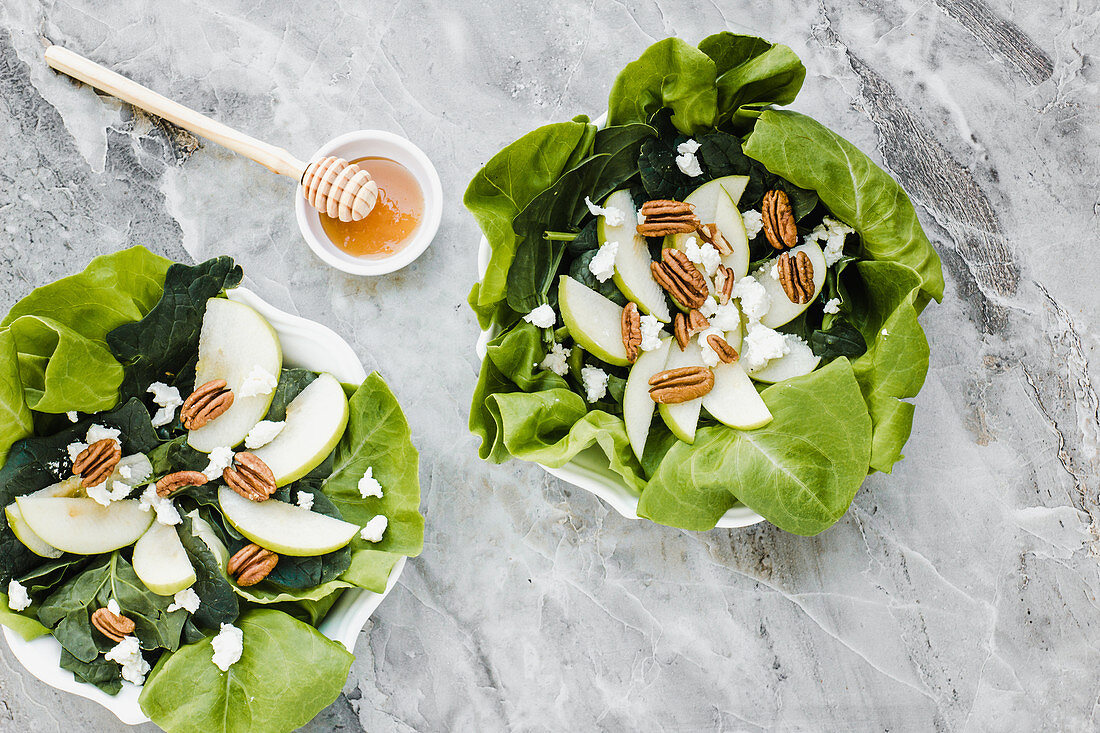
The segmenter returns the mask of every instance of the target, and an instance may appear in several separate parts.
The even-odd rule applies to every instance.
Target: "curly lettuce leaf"
[[[739,500],[781,529],[800,535],[814,535],[826,529],[844,516],[865,476],[871,449],[871,422],[850,363],[843,357],[812,373],[773,385],[760,393],[773,416],[771,424],[748,432],[717,425],[699,429],[694,445],[678,442],[668,452],[641,496],[638,513],[656,522],[693,530],[708,530]]]
[[[628,64],[616,78],[609,97],[607,125],[619,125],[649,121],[650,117],[661,108],[670,108],[673,112],[670,122],[686,136],[714,127],[718,111],[717,73],[715,63],[706,53],[678,38],[672,37],[658,42],[647,48],[637,60]]]
[[[732,117],[736,125],[748,123],[752,116],[742,114],[741,109],[747,105],[789,104],[793,102],[805,79],[806,70],[799,58],[789,47],[753,36],[722,32],[703,39],[698,48],[715,62],[717,75],[716,84],[718,91],[718,124]]]

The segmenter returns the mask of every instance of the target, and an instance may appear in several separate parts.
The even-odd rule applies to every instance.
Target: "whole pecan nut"
[[[81,478],[80,482],[84,489],[100,485],[113,473],[121,458],[121,448],[117,440],[105,438],[90,445],[79,454],[73,464],[73,475]]]
[[[798,252],[796,256],[792,256],[790,252],[784,252],[778,259],[779,281],[785,293],[791,302],[797,304],[808,303],[813,297],[815,293],[814,272],[813,265],[808,256],[803,252]]]
[[[778,250],[788,249],[797,245],[798,236],[796,223],[788,196],[784,191],[778,189],[767,192],[764,197],[761,210],[763,227],[766,237],[772,247]]]
[[[651,237],[663,236],[671,234],[695,232],[700,224],[698,217],[694,213],[694,206],[688,203],[672,200],[654,200],[644,203],[640,210],[640,222],[637,226],[637,231],[644,236]]]
[[[641,317],[637,304],[629,301],[623,310],[621,321],[621,331],[623,343],[627,353],[628,362],[634,363],[638,356],[642,339],[641,332]]]
[[[135,629],[135,621],[123,615],[113,613],[106,608],[99,608],[91,615],[91,623],[103,635],[117,643],[133,633]]]
[[[206,484],[208,480],[207,476],[201,472],[185,470],[169,474],[163,477],[156,482],[155,487],[156,493],[162,497],[168,497],[183,488],[189,486],[200,486]]]
[[[709,224],[701,224],[698,228],[697,232],[700,238],[706,243],[710,244],[716,248],[720,254],[724,256],[732,254],[733,250],[731,246],[721,233],[715,223]]]
[[[180,411],[180,420],[185,429],[194,430],[202,427],[223,414],[232,406],[234,399],[234,393],[228,388],[226,380],[213,380],[200,386],[192,392],[184,402]]]
[[[723,363],[731,363],[739,359],[739,355],[737,351],[731,347],[725,339],[716,334],[712,334],[707,337],[707,343]]]
[[[662,261],[658,263],[651,263],[651,271],[655,281],[664,289],[684,308],[701,308],[709,294],[709,288],[703,275],[682,251],[666,247],[662,252]]]
[[[702,366],[690,366],[666,370],[658,373],[649,380],[650,388],[649,393],[654,402],[665,404],[675,404],[684,402],[704,396],[714,387],[714,376],[710,369]]]
[[[726,305],[731,300],[734,283],[734,274],[731,268],[724,265],[719,265],[714,277],[714,284],[717,291],[718,300],[721,305]]]
[[[276,553],[252,543],[243,547],[230,558],[226,569],[228,574],[235,579],[236,585],[244,587],[255,585],[268,576],[278,563],[279,557]]]
[[[227,485],[244,498],[257,502],[265,501],[274,493],[277,487],[273,472],[262,459],[250,452],[240,452],[235,454],[233,464],[225,468],[222,475]]]

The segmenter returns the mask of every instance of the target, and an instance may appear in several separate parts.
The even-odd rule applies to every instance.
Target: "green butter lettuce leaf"
[[[0,625],[10,628],[25,640],[30,640],[49,633],[49,629],[32,617],[10,610],[6,593],[0,591]],[[30,609],[23,613],[31,613]],[[4,589],[8,586],[4,584]]]
[[[731,118],[744,124],[748,119],[739,119],[738,111],[745,105],[790,104],[795,98],[805,79],[806,71],[798,56],[788,46],[769,42],[759,37],[723,32],[705,38],[699,45],[699,49],[713,60],[716,65],[718,97],[718,123]]]
[[[648,47],[637,60],[629,63],[617,77],[609,96],[607,125],[618,125],[649,121],[650,116],[662,108],[670,108],[673,112],[671,120],[677,129],[688,135],[711,128],[715,125],[718,109],[718,91],[716,87],[716,65],[706,53],[675,37],[662,40]]]
[[[942,300],[944,283],[940,259],[923,231],[911,202],[899,184],[852,144],[811,118],[793,112],[769,110],[761,114],[744,145],[744,153],[764,164],[770,172],[785,178],[799,187],[816,190],[821,200],[833,214],[856,230],[861,238],[866,256],[872,259],[896,262],[915,270],[921,279],[922,305],[930,298]]]
[[[0,465],[4,461],[12,444],[20,439],[31,435],[34,427],[31,410],[27,404],[21,380],[14,336],[7,328],[0,331]]]
[[[671,447],[640,499],[638,514],[660,523],[695,530],[708,530],[738,499],[781,529],[800,535],[814,535],[828,528],[844,515],[864,478],[871,450],[871,421],[850,364],[843,357],[812,373],[768,387],[761,394],[774,418],[770,424],[756,430],[742,431],[720,426],[700,428],[693,446],[680,442]]]
[[[211,639],[207,638],[162,658],[151,673],[138,699],[143,712],[168,733],[278,733],[294,730],[310,721],[317,713],[336,699],[343,687],[354,657],[339,643],[329,640],[314,628],[279,611],[266,609],[251,611],[241,617],[237,625],[243,631],[243,651],[240,660],[224,673],[212,663]]]

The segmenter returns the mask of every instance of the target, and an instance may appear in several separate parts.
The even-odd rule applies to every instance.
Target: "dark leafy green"
[[[861,332],[847,321],[842,319],[836,320],[827,328],[814,330],[808,340],[810,347],[814,354],[825,359],[830,359],[842,356],[854,359],[867,351],[867,345]]]
[[[116,663],[99,656],[89,662],[80,660],[66,649],[62,647],[59,667],[71,671],[77,679],[93,685],[110,695],[116,695],[122,688],[121,667]]]
[[[182,522],[177,528],[177,532],[196,573],[196,582],[192,587],[200,599],[200,605],[197,611],[192,615],[191,620],[196,626],[217,631],[222,623],[233,623],[239,615],[239,604],[232,585],[225,575],[221,563],[204,541],[194,534],[192,518],[183,515]]]
[[[285,421],[287,406],[311,383],[317,378],[318,374],[309,370],[298,368],[282,369],[279,381],[272,398],[272,402],[264,419],[275,422]]]

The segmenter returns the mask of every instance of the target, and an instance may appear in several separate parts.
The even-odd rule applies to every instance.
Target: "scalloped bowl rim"
[[[227,291],[228,298],[254,307],[269,321],[279,336],[283,351],[284,364],[332,373],[342,382],[356,384],[366,380],[367,374],[359,358],[344,339],[326,326],[285,312],[271,305],[247,288],[242,287]],[[61,646],[53,636],[47,634],[27,642],[9,628],[3,627],[4,636],[13,654],[30,673],[50,686],[94,701],[110,711],[123,723],[134,726],[150,720],[141,710],[137,700],[142,689],[126,682],[118,695],[110,696],[92,685],[76,680],[73,674],[59,667]],[[347,588],[318,627],[325,636],[342,644],[349,652],[353,652],[356,640],[367,621],[396,583],[407,560],[403,555],[391,570],[384,592],[379,594],[360,588]]]

